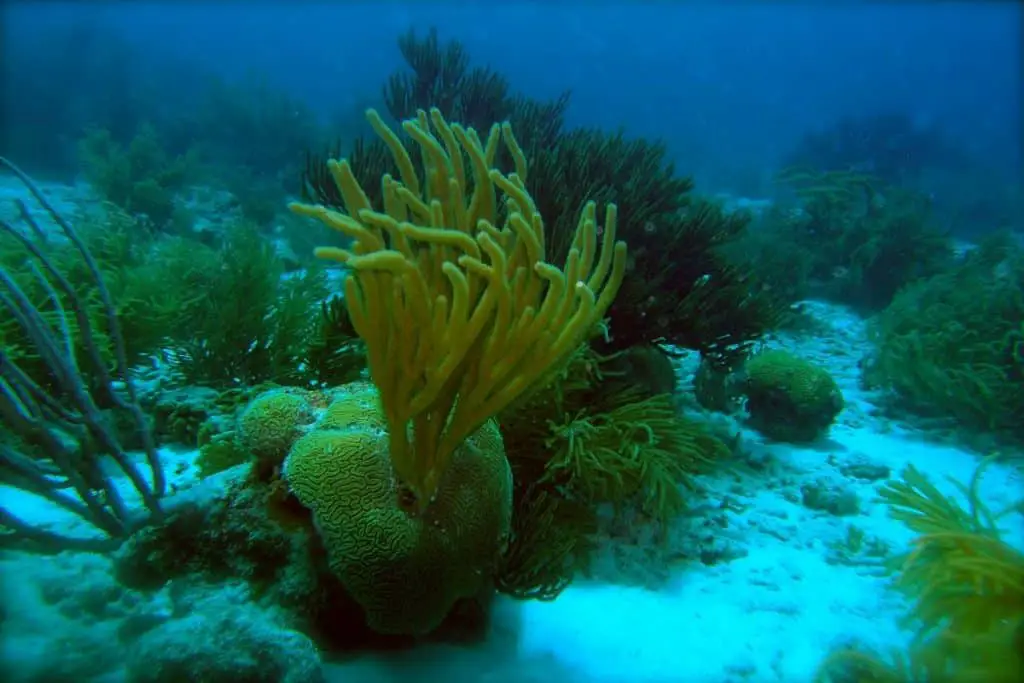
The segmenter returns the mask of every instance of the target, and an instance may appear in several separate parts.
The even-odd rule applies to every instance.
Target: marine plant
[[[457,597],[472,595],[495,569],[481,565],[485,556],[493,563],[505,545],[512,510],[511,473],[493,416],[551,380],[599,325],[624,276],[626,244],[615,242],[617,209],[607,206],[600,238],[596,203],[586,204],[580,212],[575,241],[561,270],[546,261],[544,222],[527,188],[528,164],[509,124],[493,125],[482,139],[475,129],[448,123],[437,108],[402,123],[402,129],[419,149],[420,170],[396,133],[371,109],[367,119],[393,154],[400,178],[383,177],[384,212],[375,211],[347,160],[327,162],[345,205],[343,212],[320,204],[292,204],[294,212],[315,218],[353,239],[351,248],[323,247],[316,255],[346,264],[345,301],[354,327],[366,345],[370,376],[377,392],[386,435],[363,428],[322,430],[309,450],[296,444],[285,463],[285,477],[324,530],[330,510],[357,509],[367,512],[347,519],[342,535],[327,534],[328,551],[336,559],[335,570],[380,630],[424,633],[439,624]],[[437,569],[463,566],[475,568],[464,580],[417,602],[412,581],[397,583],[380,572],[424,579],[424,590],[436,588]],[[516,170],[507,174],[494,168],[497,151],[503,145]],[[362,463],[360,467],[342,467],[343,460]],[[329,474],[329,488],[315,483]]]
[[[320,329],[316,313],[328,292],[323,269],[312,268],[285,278],[285,263],[275,254],[273,246],[261,238],[253,226],[242,223],[231,226],[218,250],[196,249],[212,259],[211,266],[194,272],[204,291],[202,305],[189,307],[187,323],[175,337],[170,358],[171,366],[185,382],[223,388],[267,382],[301,385],[308,383],[308,373],[315,371],[301,364]]]
[[[19,244],[45,294],[41,301],[32,301],[5,268],[0,265],[0,305],[32,343],[31,356],[42,360],[49,381],[43,384],[25,372],[19,359],[11,356],[6,340],[0,348],[0,414],[4,419],[0,437],[0,480],[86,521],[95,533],[73,535],[33,525],[21,518],[7,502],[0,503],[0,545],[49,552],[71,549],[98,551],[117,545],[142,523],[161,515],[160,501],[165,485],[164,474],[148,421],[139,406],[114,305],[95,260],[72,226],[52,206],[31,179],[9,160],[0,157],[0,163],[19,178],[74,248],[94,281],[102,317],[93,320],[83,300],[49,257],[39,229],[27,235],[5,221],[0,221],[0,230]],[[144,453],[141,467],[129,456],[103,409],[109,407],[128,415]],[[133,511],[104,463],[109,460],[139,496],[143,514]],[[113,365],[108,364],[97,346],[94,330],[102,323],[113,345]],[[83,354],[76,351],[76,341],[83,347]]]
[[[865,380],[872,386],[887,389],[904,408],[929,416],[948,417],[967,427],[1020,435],[1024,421],[1024,289],[1024,251],[1010,235],[994,235],[965,257],[955,268],[905,288],[871,324],[870,332],[875,348],[865,367]]]
[[[184,211],[175,206],[176,193],[181,190],[194,164],[194,156],[189,153],[173,157],[167,153],[154,127],[144,123],[127,146],[121,146],[106,129],[91,129],[79,143],[79,153],[85,176],[104,199],[116,205],[132,216],[145,216],[156,229],[180,233],[191,226]]]
[[[902,623],[917,632],[908,650],[884,657],[858,649],[839,650],[830,656],[819,671],[817,681],[832,683],[851,681],[924,681],[933,682],[983,681],[995,683],[1011,683],[1022,680],[1024,669],[1024,554],[1006,540],[999,525],[1006,516],[1019,516],[1024,508],[1024,499],[1001,511],[990,510],[981,499],[977,488],[985,470],[998,458],[992,455],[981,462],[967,485],[954,481],[967,506],[945,495],[918,470],[909,465],[902,474],[902,480],[888,483],[880,490],[880,498],[888,507],[891,515],[917,534],[910,551],[892,560],[895,588],[908,596],[911,606]]]
[[[821,172],[794,168],[780,172],[778,180],[782,188],[792,193],[796,203],[781,203],[766,215],[760,230],[748,241],[754,256],[767,256],[759,270],[767,281],[796,298],[817,294],[873,312],[885,307],[902,287],[941,271],[953,262],[952,244],[947,235],[938,229],[931,214],[930,202],[925,195],[886,184],[871,175],[846,171]]]

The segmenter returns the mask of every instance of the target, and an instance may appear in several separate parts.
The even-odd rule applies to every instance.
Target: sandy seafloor
[[[774,338],[768,345],[788,348],[829,368],[840,384],[847,404],[827,439],[806,448],[770,442],[742,425],[741,418],[713,418],[741,432],[742,467],[705,478],[710,504],[729,498],[725,528],[716,529],[741,556],[710,566],[682,562],[645,587],[629,575],[615,581],[615,560],[600,574],[606,581],[577,581],[552,603],[500,600],[494,610],[492,634],[482,643],[460,646],[427,645],[407,652],[359,656],[325,663],[327,681],[378,683],[397,681],[480,683],[560,681],[566,683],[628,682],[632,683],[808,681],[830,648],[854,641],[876,648],[900,647],[910,636],[896,624],[905,604],[873,563],[829,563],[851,524],[864,530],[867,537],[898,551],[905,548],[911,534],[872,499],[882,480],[851,475],[862,467],[895,475],[911,462],[950,495],[956,489],[945,477],[967,482],[984,452],[885,416],[871,393],[861,389],[858,365],[867,349],[865,322],[843,308],[810,301],[807,308],[822,325],[812,333]],[[36,557],[13,553],[0,556],[3,616],[0,646],[0,667],[11,680],[29,681],[56,658],[99,659],[106,663],[74,681],[123,681],[121,646],[95,634],[114,632],[116,624],[103,624],[104,609],[93,609],[87,620],[59,608],[51,598],[54,591],[88,593],[88,600],[121,600],[105,560],[92,556]],[[981,482],[981,496],[993,508],[1004,508],[1024,492],[1019,466],[996,463]],[[844,514],[807,507],[800,490],[816,481],[860,503]],[[0,489],[4,502],[28,518],[58,527],[69,523],[63,516],[10,489]],[[195,480],[194,452],[165,451],[174,482],[185,487]],[[682,360],[681,378],[692,377],[692,360]],[[1009,529],[1011,541],[1020,545],[1022,528]],[[49,188],[60,200],[71,190]],[[1,195],[16,192],[7,185]]]

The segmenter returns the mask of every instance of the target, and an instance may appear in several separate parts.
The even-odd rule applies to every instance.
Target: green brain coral
[[[750,422],[755,428],[772,438],[785,441],[800,442],[812,441],[826,432],[845,404],[840,389],[828,371],[814,364],[781,350],[768,350],[753,356],[746,364],[747,379],[745,389]]]
[[[279,465],[295,441],[300,435],[303,427],[312,423],[314,419],[313,411],[305,392],[300,390],[274,389],[258,396],[242,413],[239,419],[238,432],[241,445],[250,452],[259,463],[266,465]]]
[[[388,450],[388,439],[378,401],[372,399],[373,388],[365,384],[329,405],[318,427],[298,440],[285,461],[284,475],[294,495],[311,511],[329,556],[331,569],[365,611],[368,626],[381,633],[425,634],[438,627],[457,600],[478,595],[492,577],[509,532],[512,503],[512,475],[496,423],[488,421],[458,449],[434,500],[421,515],[410,512],[399,503],[406,492],[396,485]]]
[[[335,399],[327,407],[317,423],[316,428],[321,430],[365,428],[383,430],[387,429],[387,423],[380,404],[379,394],[372,382],[356,381],[339,388],[334,395]]]

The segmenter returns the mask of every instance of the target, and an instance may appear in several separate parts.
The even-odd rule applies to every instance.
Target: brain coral
[[[782,350],[768,350],[753,356],[746,364],[746,382],[747,408],[752,426],[774,439],[797,442],[812,441],[826,432],[844,406],[844,399],[838,386],[827,370]]]
[[[244,410],[239,419],[238,432],[241,444],[261,463],[279,465],[301,432],[303,427],[313,422],[314,413],[304,392],[286,389],[274,389],[261,394]]]
[[[358,381],[343,386],[335,391],[335,399],[329,404],[317,423],[317,429],[323,430],[336,429],[345,430],[359,428],[385,430],[387,423],[380,405],[380,398],[374,385],[368,382]]]
[[[511,516],[512,476],[496,423],[488,422],[464,443],[456,453],[433,502],[421,515],[409,512],[401,504],[404,492],[396,483],[388,452],[388,439],[378,401],[369,400],[366,387],[342,397],[327,409],[321,425],[297,441],[285,461],[284,476],[299,501],[313,512],[318,531],[329,554],[331,569],[365,611],[368,626],[381,633],[425,634],[437,627],[458,599],[477,595],[490,579],[495,563],[507,540]]]

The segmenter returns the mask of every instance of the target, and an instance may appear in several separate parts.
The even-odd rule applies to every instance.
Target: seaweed
[[[900,407],[926,415],[945,416],[964,426],[1015,435],[1024,428],[1024,293],[1024,251],[1010,235],[993,235],[954,268],[905,288],[871,324],[870,331],[875,348],[865,368],[865,380],[872,386],[888,389]]]

